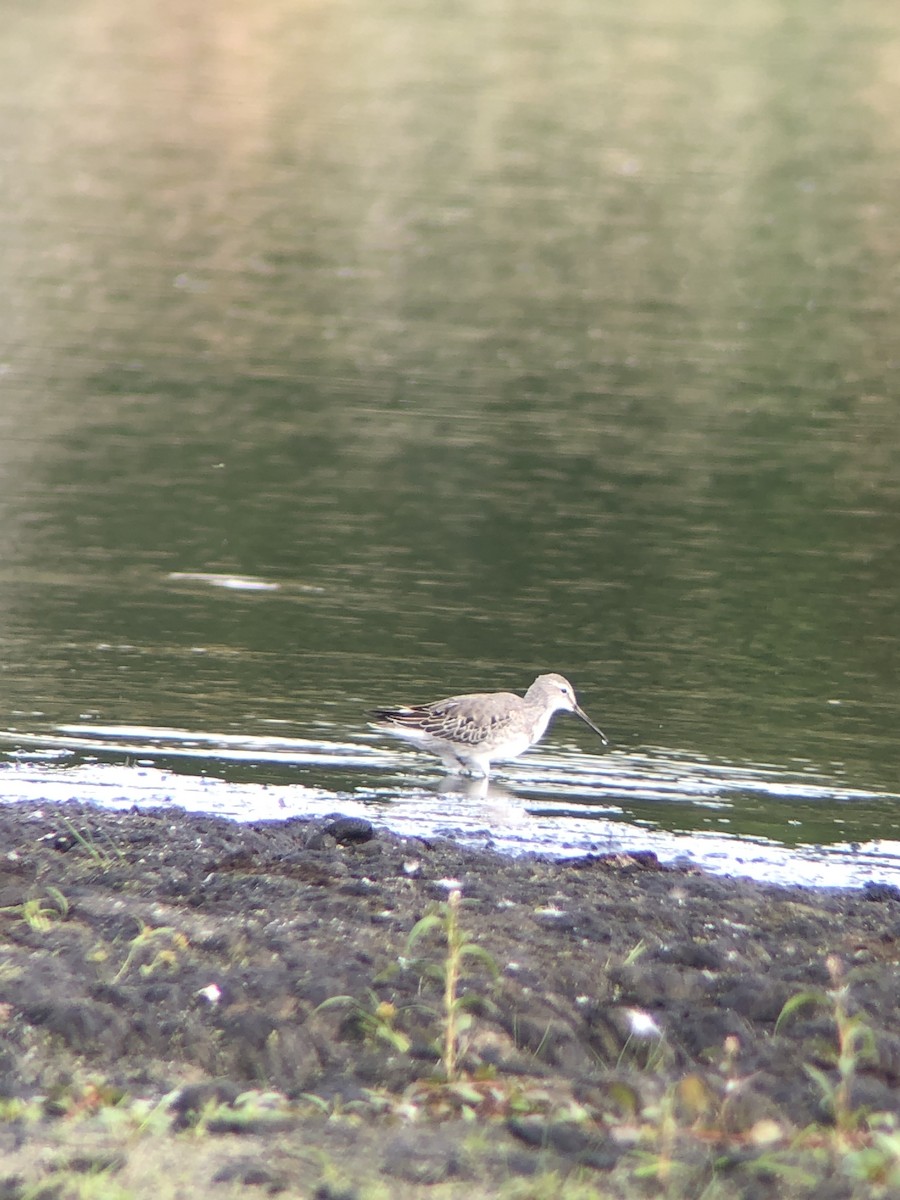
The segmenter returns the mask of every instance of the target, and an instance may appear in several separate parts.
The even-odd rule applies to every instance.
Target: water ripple
[[[365,742],[331,737],[248,736],[153,726],[66,724],[45,733],[1,732],[0,778],[4,800],[36,803],[76,798],[111,807],[174,806],[246,820],[343,812],[367,816],[407,836],[446,836],[512,853],[538,853],[551,856],[652,851],[663,861],[780,883],[859,887],[870,881],[900,883],[900,830],[881,820],[874,835],[850,839],[836,827],[827,840],[804,836],[803,828],[826,800],[846,805],[848,815],[894,809],[900,797],[842,786],[810,768],[789,772],[770,764],[716,762],[655,746],[594,756],[567,749],[535,750],[489,781],[447,777],[427,758]],[[786,833],[783,843],[752,832],[753,804],[781,805]]]

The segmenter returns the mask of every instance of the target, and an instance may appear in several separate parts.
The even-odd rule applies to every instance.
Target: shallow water
[[[808,870],[839,883],[892,874],[897,836],[900,477],[897,472],[896,114],[900,17],[881,6],[676,3],[480,4],[439,11],[390,3],[224,5],[213,23],[202,4],[127,11],[107,0],[17,6],[0,46],[0,247],[9,286],[0,293],[0,720],[7,752],[0,788],[10,801],[62,789],[77,797],[160,798],[248,817],[278,804],[362,805],[393,825],[486,833],[480,800],[430,790],[441,777],[424,759],[372,738],[364,717],[370,707],[486,688],[524,690],[539,670],[563,671],[614,745],[603,755],[588,731],[560,718],[547,741],[500,778],[527,819],[503,845],[560,850],[625,845],[791,880]]]
[[[74,798],[114,807],[174,805],[241,820],[341,813],[364,816],[412,837],[450,836],[465,843],[509,852],[562,856],[653,851],[662,862],[698,865],[712,871],[780,883],[856,887],[871,882],[900,883],[900,834],[897,829],[897,797],[840,787],[812,774],[759,764],[740,767],[651,748],[639,753],[616,751],[599,756],[568,750],[539,749],[489,780],[447,776],[419,756],[395,753],[370,739],[349,741],[199,733],[176,729],[83,725],[61,726],[52,736],[9,734],[8,765],[0,770],[5,797],[37,803]],[[787,823],[776,840],[765,833],[778,818]],[[821,830],[822,844],[810,844],[814,831]]]

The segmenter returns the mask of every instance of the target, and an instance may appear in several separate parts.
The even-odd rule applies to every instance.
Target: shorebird
[[[373,712],[374,727],[393,736],[410,741],[440,758],[449,769],[488,777],[492,762],[509,760],[520,755],[541,739],[556,711],[569,711],[578,716],[607,744],[608,739],[579,706],[572,685],[561,675],[552,673],[538,676],[523,697],[509,692],[463,694],[425,704],[378,709]]]

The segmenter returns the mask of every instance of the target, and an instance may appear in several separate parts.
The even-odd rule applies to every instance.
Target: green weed
[[[67,918],[70,905],[60,890],[52,886],[48,886],[44,897],[33,897],[26,900],[21,904],[0,908],[0,912],[16,913],[33,931],[45,933],[56,923]]]
[[[370,990],[367,995],[367,1005],[348,995],[341,995],[328,998],[316,1007],[316,1012],[321,1012],[333,1008],[349,1008],[353,1023],[365,1040],[373,1042],[383,1042],[402,1053],[408,1053],[411,1044],[409,1037],[394,1024],[398,1013],[396,1006],[390,1001],[381,1000],[376,993]]]
[[[90,831],[82,832],[69,819],[63,819],[62,823],[81,850],[90,858],[94,865],[103,870],[108,870],[117,862],[123,862],[125,857],[120,848],[113,845],[108,837],[106,839],[113,847],[111,851],[99,845]]]
[[[440,930],[444,936],[446,951],[442,962],[425,965],[425,973],[438,980],[443,987],[443,1035],[441,1043],[441,1062],[445,1078],[450,1083],[457,1079],[461,1036],[471,1024],[471,1014],[465,1011],[467,999],[458,993],[463,964],[466,959],[473,959],[480,963],[495,980],[500,974],[494,958],[482,947],[468,940],[461,929],[459,914],[462,901],[461,892],[457,887],[450,892],[447,901],[440,905],[437,911],[427,914],[416,923],[407,938],[407,952],[423,937],[435,930]]]
[[[143,977],[148,977],[161,968],[174,966],[177,962],[179,953],[183,952],[188,946],[188,941],[184,934],[170,926],[154,928],[143,924],[139,933],[132,941],[125,959],[113,978],[114,983],[120,982],[132,967],[137,959],[147,947],[162,939],[168,939],[170,944],[157,950],[150,961],[141,965],[138,970]]]
[[[775,1033],[779,1032],[783,1024],[800,1009],[811,1004],[830,1009],[836,1030],[837,1050],[835,1061],[837,1080],[832,1079],[825,1071],[806,1063],[805,1070],[819,1088],[833,1118],[836,1130],[842,1135],[852,1135],[862,1127],[864,1114],[852,1107],[852,1089],[861,1059],[874,1057],[875,1049],[874,1035],[861,1014],[851,1014],[848,1005],[850,987],[844,975],[842,962],[835,954],[825,959],[833,987],[826,992],[808,991],[792,996],[784,1005],[776,1022]]]

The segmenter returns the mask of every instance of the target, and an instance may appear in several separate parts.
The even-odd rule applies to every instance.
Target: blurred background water
[[[406,2],[402,0],[164,0],[131,8],[105,0],[18,0],[6,7],[0,60],[0,796],[9,800],[64,796],[110,803],[179,803],[234,815],[357,809],[406,832],[445,830],[515,849],[645,848],[743,874],[841,883],[900,877],[898,702],[900,267],[900,11],[884,2],[613,0]],[[470,690],[524,690],[540,670],[563,671],[614,745],[605,754],[587,729],[562,717],[541,747],[511,766],[492,795],[440,791],[441,767],[367,729],[367,708]]]

